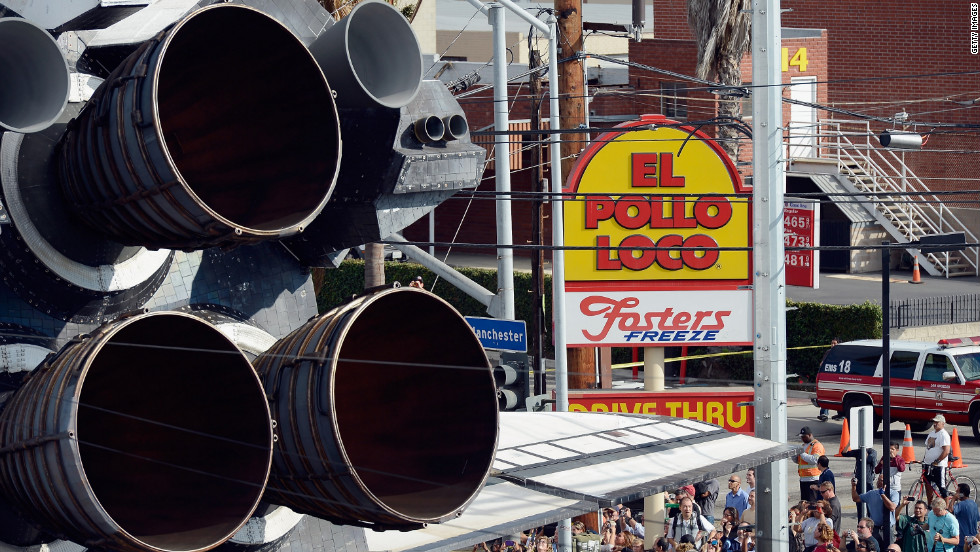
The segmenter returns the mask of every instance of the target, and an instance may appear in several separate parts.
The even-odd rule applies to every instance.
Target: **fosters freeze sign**
[[[705,134],[661,117],[644,116],[641,120],[622,124],[595,141],[584,153],[569,175],[565,205],[566,281],[568,344],[578,346],[611,346],[724,345],[751,344],[751,189],[745,187],[726,153]]]

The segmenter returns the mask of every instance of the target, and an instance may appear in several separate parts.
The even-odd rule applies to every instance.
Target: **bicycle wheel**
[[[914,513],[914,505],[917,500],[925,500],[926,493],[924,483],[921,478],[912,484],[908,492],[908,496],[912,496],[915,500],[907,504],[905,510],[906,515],[912,516]]]

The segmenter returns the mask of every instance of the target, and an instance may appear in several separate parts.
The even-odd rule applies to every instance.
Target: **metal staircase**
[[[836,160],[839,174],[837,181],[852,194],[858,194],[855,199],[886,231],[897,242],[908,243],[928,236],[963,232],[967,243],[977,243],[977,238],[911,170],[895,152],[880,146],[867,121],[824,120],[819,123],[820,146],[819,151],[821,158]],[[907,251],[912,255],[917,255],[921,267],[933,276],[955,277],[980,275],[980,251],[976,248],[946,253],[923,253],[911,246]]]

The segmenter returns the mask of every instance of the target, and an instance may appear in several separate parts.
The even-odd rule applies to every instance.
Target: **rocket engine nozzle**
[[[272,450],[272,426],[264,391],[251,365],[238,348],[212,326],[190,315],[163,311],[120,319],[69,342],[60,352],[37,368],[7,404],[0,416],[0,489],[7,500],[52,534],[63,535],[89,547],[127,552],[187,552],[207,550],[227,540],[246,522],[259,503],[269,472]]]
[[[109,76],[64,135],[60,165],[62,189],[78,217],[121,244],[188,250],[217,246],[232,246],[298,234],[319,214],[332,192],[340,162],[339,120],[330,89],[316,61],[301,41],[279,22],[255,9],[233,4],[215,4],[196,11],[141,46]]]
[[[59,118],[67,105],[70,88],[70,76],[66,59],[54,39],[43,29],[24,19],[13,17],[0,18],[0,111],[0,127],[16,132],[31,133],[47,128]]]
[[[281,340],[256,360],[256,367],[268,389],[272,413],[279,422],[273,466],[265,501],[332,521],[383,528],[408,528],[455,518],[484,486],[494,457],[497,437],[497,401],[491,369],[483,348],[464,318],[443,300],[423,290],[402,287],[369,294],[315,318]]]
[[[399,108],[409,104],[418,93],[423,75],[421,48],[411,26],[402,14],[389,3],[376,0],[368,0],[357,4],[349,14],[324,32],[309,46],[336,94],[340,108],[372,108],[376,107]]]

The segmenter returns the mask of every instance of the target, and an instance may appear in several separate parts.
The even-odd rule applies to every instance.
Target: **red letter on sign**
[[[682,176],[677,176],[673,175],[673,153],[662,153],[660,157],[660,167],[659,178],[661,187],[685,187],[685,178]]]
[[[590,229],[597,229],[600,221],[609,220],[614,214],[614,203],[611,197],[603,195],[591,195],[586,197],[586,203],[585,216],[586,214],[585,228]]]
[[[611,258],[610,240],[608,236],[597,236],[596,241],[597,250],[596,251],[597,257],[596,270],[621,270],[621,262],[617,259]]]
[[[658,154],[654,153],[634,153],[631,155],[632,163],[632,187],[658,187],[657,171],[656,167]]]

